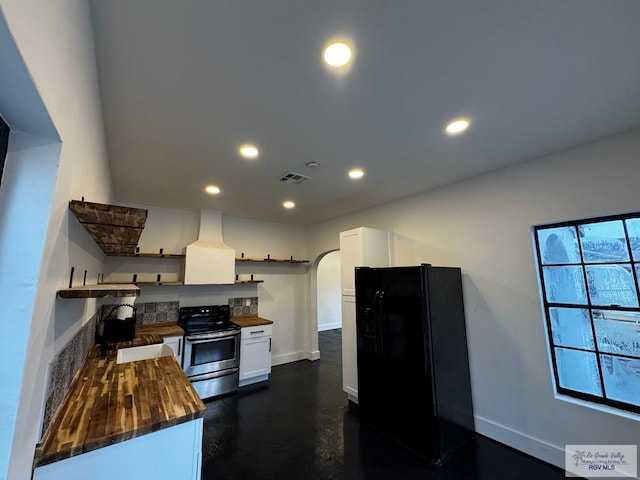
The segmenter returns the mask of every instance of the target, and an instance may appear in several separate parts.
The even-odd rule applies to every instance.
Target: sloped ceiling
[[[640,126],[640,2],[633,0],[483,0],[433,1],[421,0],[93,0],[92,4],[99,76],[116,200],[124,202],[191,209],[212,208],[232,215],[287,223],[308,224],[433,188]],[[348,39],[356,50],[349,73],[338,75],[324,67],[320,54],[325,43],[336,36]],[[473,122],[466,135],[451,138],[442,132],[447,121],[463,115]],[[237,146],[248,141],[257,144],[262,154],[252,162],[238,157]],[[313,177],[299,186],[282,183],[279,176],[290,171]],[[367,172],[359,182],[348,179],[345,172],[354,165]],[[202,191],[207,184],[219,185],[223,193],[213,197]],[[286,198],[297,202],[293,211],[281,208]],[[305,165],[312,161],[320,165],[314,170]]]

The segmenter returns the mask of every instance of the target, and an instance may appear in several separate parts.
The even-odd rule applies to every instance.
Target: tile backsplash
[[[46,430],[55,412],[62,402],[69,388],[74,377],[82,366],[89,351],[94,344],[95,335],[98,313],[96,313],[74,336],[68,343],[52,360],[49,365],[49,373],[47,387],[46,399],[42,433]]]
[[[171,322],[177,322],[179,318],[179,302],[153,302],[138,304],[136,304],[136,322],[138,325],[143,324],[149,324]]]
[[[229,298],[229,305],[231,308],[231,316],[248,315],[258,315],[258,297],[239,297],[237,298]],[[250,305],[246,306],[248,302]]]
[[[153,302],[141,303],[137,302],[134,304],[135,308],[136,322],[137,325],[162,323],[169,322],[177,322],[179,318],[179,302],[174,301],[172,302]],[[118,304],[114,304],[103,305],[102,310],[101,318],[108,316]]]

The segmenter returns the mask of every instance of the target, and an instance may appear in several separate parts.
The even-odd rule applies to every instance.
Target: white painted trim
[[[563,469],[565,460],[565,451],[563,447],[559,447],[530,436],[518,431],[514,430],[482,417],[475,416],[475,428],[477,432],[496,441]]]
[[[285,354],[276,355],[272,357],[272,366],[275,366],[298,361],[303,360],[308,360],[312,361],[320,359],[320,354],[319,349],[311,352],[307,351],[300,351],[292,352]]]
[[[318,327],[318,331],[324,331],[343,328],[342,327],[342,323],[340,322],[330,323],[332,324],[319,325]]]
[[[344,391],[350,396],[351,396],[357,399],[358,397],[358,391],[353,388],[349,386],[347,386],[342,390]]]
[[[307,352],[303,351],[299,351],[295,352],[291,352],[286,354],[274,355],[272,358],[272,366],[276,366],[301,360],[304,360],[308,358]]]

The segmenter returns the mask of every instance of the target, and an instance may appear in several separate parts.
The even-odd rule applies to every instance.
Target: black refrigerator
[[[438,267],[424,264],[419,266],[378,268],[360,267],[355,268],[358,381],[358,410],[361,422],[375,429],[424,459],[434,467],[439,468],[462,446],[474,437],[474,425],[460,268]]]

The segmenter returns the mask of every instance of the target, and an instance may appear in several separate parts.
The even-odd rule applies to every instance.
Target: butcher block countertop
[[[34,467],[40,466],[153,432],[162,429],[190,421],[203,416],[206,408],[173,356],[116,364],[116,350],[110,350],[106,357],[99,357],[99,346],[94,346],[81,370],[73,382],[68,393],[36,449]],[[163,329],[158,330],[156,325],[156,330],[143,328],[138,327],[136,338],[156,339],[166,335]],[[135,340],[125,344],[139,344]]]
[[[161,323],[157,324],[152,324],[136,325],[136,336],[141,335],[158,335],[162,337],[169,336],[180,335],[184,335],[182,328],[175,323]]]
[[[242,328],[246,327],[250,327],[264,325],[269,325],[274,323],[273,321],[260,317],[256,315],[248,315],[246,316],[235,316],[231,317],[231,321]]]

